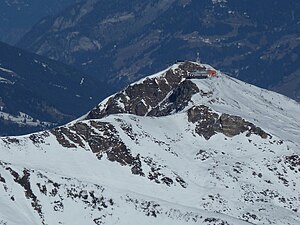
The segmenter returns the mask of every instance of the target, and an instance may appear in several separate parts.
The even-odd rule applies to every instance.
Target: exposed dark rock
[[[248,128],[247,125],[242,118],[236,116],[232,116],[227,114],[222,114],[220,118],[220,122],[222,129],[223,133],[227,136],[232,137],[244,132],[249,129]]]
[[[5,183],[6,183],[5,178],[2,177],[0,173],[0,182]]]
[[[162,181],[163,182],[167,185],[169,186],[173,184],[173,180],[171,178],[167,177],[164,177],[161,179]]]
[[[222,220],[218,218],[208,217],[210,218],[205,218],[204,221],[205,223],[212,224],[227,225],[228,225],[230,224],[226,221]]]
[[[153,201],[138,201],[137,199],[133,199],[128,196],[127,197],[126,201],[133,204],[134,205],[136,209],[140,209],[140,211],[144,212],[147,216],[156,217],[157,217],[157,215],[162,213],[162,210],[159,204]]]
[[[259,136],[264,139],[265,139],[270,135],[263,131],[262,129],[247,121],[246,121],[240,117],[226,114],[222,114],[220,118],[220,122],[222,130],[222,133],[229,137],[232,137],[245,132],[247,131],[247,136],[250,136],[251,134],[255,134]]]
[[[137,141],[137,135],[134,131],[131,124],[123,123],[122,124],[121,122],[120,127],[127,135],[131,140],[136,141]]]
[[[162,168],[157,168],[151,167],[151,170],[148,175],[148,179],[155,181],[157,183],[161,183],[159,179],[159,177],[163,175],[163,174],[159,172],[161,169]]]
[[[42,185],[39,183],[37,183],[37,185],[41,193],[44,193],[42,194],[47,195],[47,189],[46,185]]]
[[[173,112],[178,112],[182,110],[187,106],[193,95],[199,92],[199,90],[197,86],[192,82],[188,80],[184,80],[186,81],[181,82],[173,91],[171,95],[164,101],[148,113],[149,116],[165,116],[169,115]]]
[[[144,176],[145,176],[145,175],[142,170],[142,166],[140,158],[140,157],[139,153],[135,158],[134,161],[134,165],[131,169],[132,173],[137,175]]]
[[[204,161],[211,158],[211,157],[215,154],[211,152],[207,152],[206,150],[199,150],[199,151],[196,155],[195,159],[199,159],[203,161]]]
[[[114,126],[109,123],[90,120],[88,124],[87,123],[79,122],[69,127],[61,127],[51,130],[51,133],[56,137],[58,142],[63,146],[69,148],[76,148],[78,144],[81,148],[86,148],[85,143],[87,143],[90,148],[97,156],[100,160],[105,153],[108,159],[113,162],[115,161],[123,165],[127,165],[132,167],[132,173],[138,175],[145,176],[142,170],[141,163],[139,156],[134,157],[126,146],[122,141],[118,135],[118,133]]]
[[[132,165],[134,161],[134,159],[129,150],[124,144],[125,143],[120,142],[115,146],[108,150],[106,154],[107,154],[107,158],[111,161],[115,161],[121,164],[122,165]],[[134,171],[136,171],[135,169]],[[138,168],[138,165],[137,166]]]
[[[172,86],[166,84],[166,83],[165,79],[161,78],[146,78],[141,84],[137,84],[130,86],[125,90],[125,95],[129,97],[128,98],[129,102],[128,101],[125,107],[125,110],[133,114],[140,115],[144,115],[148,112],[148,108],[149,106],[153,107],[165,97],[167,93],[171,90]],[[137,107],[141,101],[144,101],[143,105],[145,106],[140,110],[139,111]]]
[[[52,130],[51,129],[51,133],[55,136],[56,136],[58,142],[64,147],[70,148],[74,148],[77,146],[73,143],[72,143],[68,140],[67,139],[64,135],[65,133],[69,135],[69,132],[67,128],[63,127],[58,127],[60,128],[56,128]]]
[[[212,112],[212,111],[209,107],[202,105],[200,106],[192,107],[192,108],[188,110],[188,121],[193,123],[197,123],[195,131],[196,131],[196,133],[208,140],[211,137],[221,130],[220,127],[221,123],[220,125],[219,115],[216,113]]]
[[[180,81],[181,83],[182,77],[185,76],[183,75],[188,73],[181,70],[177,69],[174,70],[170,69],[166,72],[165,76],[166,82],[167,80],[167,85],[173,87],[179,83]]]
[[[187,186],[187,184],[180,176],[176,175],[176,181],[184,188],[188,187]]]
[[[164,74],[159,77],[151,78],[146,78],[143,82],[134,84],[127,87],[124,91],[120,92],[108,99],[107,103],[103,106],[99,106],[94,109],[88,114],[87,119],[97,119],[102,118],[108,115],[122,113],[128,113],[143,116],[147,115],[152,116],[164,116],[169,114],[174,111],[176,112],[182,110],[189,102],[193,94],[199,92],[199,90],[195,84],[189,80],[185,80],[189,73],[195,70],[200,70],[204,68],[192,62],[184,62],[175,69],[170,69]]]
[[[196,133],[208,140],[217,133],[222,133],[228,137],[232,137],[238,135],[247,131],[247,136],[250,136],[251,134],[255,134],[265,139],[270,135],[263,131],[262,129],[247,121],[246,121],[240,117],[227,114],[223,114],[220,116],[216,113],[212,111],[209,107],[202,105],[200,106],[195,106],[188,110],[188,118],[189,122],[196,123],[196,127],[195,129]]]
[[[114,144],[118,143],[117,131],[115,129],[111,124],[104,122],[100,122],[90,121],[90,124],[82,123],[77,123],[70,127],[70,130],[80,137],[82,137],[79,139],[86,141],[89,146],[94,153],[97,153],[98,157],[108,150],[111,147],[113,147],[113,142]],[[101,135],[95,131],[102,132],[102,135]],[[77,139],[75,139],[74,141],[75,143]]]
[[[290,169],[297,171],[297,167],[299,172],[300,172],[300,156],[298,155],[292,155],[290,156],[286,156],[285,159],[285,163],[288,164],[289,164]]]
[[[249,222],[254,220],[255,221],[259,221],[259,220],[258,216],[252,213],[246,212],[248,213],[244,213],[242,216],[243,219]]]
[[[91,111],[87,117],[87,119],[93,119],[100,118],[104,117],[108,115],[120,113],[128,113],[143,116],[147,113],[150,107],[154,107],[161,101],[162,101],[172,88],[167,83],[165,79],[145,79],[143,83],[133,85],[128,87],[123,91],[110,98],[106,104],[104,109],[101,109],[98,107]]]
[[[30,140],[35,144],[40,144],[45,143],[45,138],[49,136],[49,133],[46,131],[38,133],[34,134],[31,134],[29,137]]]
[[[44,217],[42,211],[42,207],[39,201],[36,196],[33,192],[31,188],[30,179],[30,171],[29,171],[26,169],[23,170],[23,175],[22,177],[15,171],[9,167],[6,167],[6,170],[8,170],[14,178],[14,181],[24,188],[24,190],[26,198],[31,199],[31,204],[33,208],[38,214],[42,220],[42,224],[44,224]]]
[[[3,141],[8,144],[14,143],[15,144],[20,144],[20,140],[16,139],[18,138],[14,138],[6,137],[8,138],[4,138]]]
[[[65,177],[61,177],[69,182],[56,183],[62,181],[57,179],[57,182],[51,180],[45,176],[41,177],[39,173],[39,177],[41,178],[40,183],[37,183],[41,193],[46,196],[51,202],[51,206],[53,206],[53,210],[57,212],[64,212],[65,204],[71,200],[72,201],[83,204],[85,209],[89,209],[91,212],[94,211],[112,210],[114,203],[113,198],[107,198],[103,193],[105,189],[101,186],[96,184],[86,183],[77,180],[73,178]]]

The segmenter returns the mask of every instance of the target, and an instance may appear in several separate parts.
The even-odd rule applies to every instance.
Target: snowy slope
[[[187,62],[177,64],[160,73],[142,80],[103,101],[88,114],[77,120],[64,126],[52,130],[20,137],[0,138],[0,224],[12,225],[23,224],[165,224],[299,224],[300,191],[300,160],[299,143],[300,105],[294,101],[275,93],[255,87],[231,78],[218,71],[218,76],[205,79],[186,79],[191,72],[210,66]]]

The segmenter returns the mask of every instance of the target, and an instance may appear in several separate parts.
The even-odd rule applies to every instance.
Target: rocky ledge
[[[218,133],[222,133],[228,137],[232,137],[240,134],[246,132],[246,136],[250,136],[251,134],[255,134],[259,136],[264,139],[271,136],[260,128],[238,116],[230,115],[224,113],[220,115],[213,111],[207,106],[202,105],[200,106],[195,106],[188,110],[188,118],[189,122],[196,124],[195,132],[201,136],[208,140],[214,135]]]

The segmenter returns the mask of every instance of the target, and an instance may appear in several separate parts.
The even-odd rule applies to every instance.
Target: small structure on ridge
[[[210,77],[214,77],[217,76],[217,71],[212,69],[204,69],[202,70],[198,70],[190,72],[186,78],[189,79],[205,79]]]

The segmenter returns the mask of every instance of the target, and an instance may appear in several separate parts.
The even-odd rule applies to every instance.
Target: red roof
[[[208,71],[207,69],[207,73],[212,76],[216,76],[217,73],[216,70],[213,70],[209,69]]]

